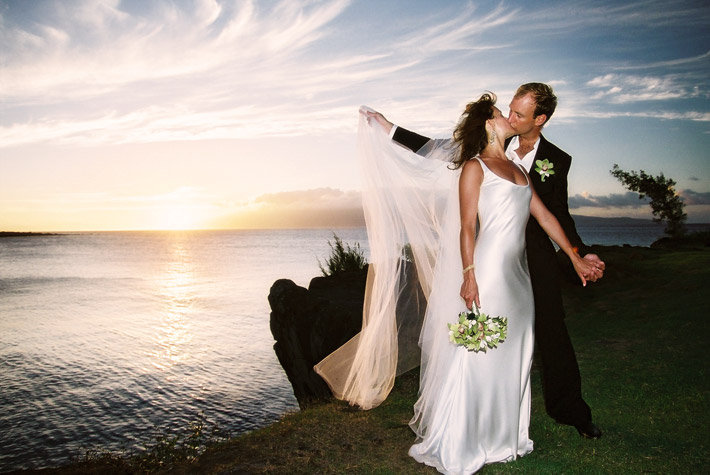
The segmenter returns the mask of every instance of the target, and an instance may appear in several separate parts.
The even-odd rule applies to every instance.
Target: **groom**
[[[592,421],[591,410],[582,398],[580,373],[572,344],[565,324],[560,283],[562,276],[551,240],[532,216],[526,228],[526,250],[535,303],[535,338],[541,360],[543,390],[546,410],[557,422],[575,427],[581,436],[588,438],[599,438],[602,432]],[[597,273],[584,277],[594,282],[603,275],[604,263],[594,254],[586,254],[587,249],[578,234],[568,209],[567,177],[572,157],[542,137],[542,128],[552,115],[557,105],[557,99],[550,86],[540,83],[528,83],[519,87],[510,105],[509,123],[518,134],[506,142],[506,154],[511,160],[524,166],[529,172],[532,185],[547,208],[552,212],[579,253],[596,264]],[[390,130],[390,135],[394,141],[415,152],[425,145],[430,139],[392,124],[379,113],[370,115]]]

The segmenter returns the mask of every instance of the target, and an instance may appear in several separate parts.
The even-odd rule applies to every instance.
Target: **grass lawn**
[[[710,250],[667,250],[643,248],[602,247],[595,249],[608,264],[604,280],[586,287],[565,286],[567,322],[577,353],[582,376],[584,396],[594,412],[594,420],[605,433],[600,440],[582,440],[574,428],[556,424],[545,414],[538,371],[533,369],[533,405],[530,431],[536,450],[513,463],[488,465],[479,473],[702,473],[708,470],[710,434],[709,386],[706,374],[710,296],[705,286],[710,279]],[[321,404],[284,417],[278,423],[213,446],[192,463],[171,466],[172,473],[437,473],[431,468],[415,463],[406,453],[415,438],[407,425],[417,393],[418,375],[416,370],[399,377],[391,396],[379,407],[370,411],[358,411],[339,401]],[[97,460],[90,463],[76,464],[51,472],[72,473],[136,470],[129,462]]]

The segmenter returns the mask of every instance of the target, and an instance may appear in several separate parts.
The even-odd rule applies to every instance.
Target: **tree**
[[[655,177],[647,174],[641,169],[638,173],[634,171],[627,172],[619,168],[615,163],[610,173],[631,191],[639,192],[639,200],[649,196],[654,222],[662,222],[666,224],[665,232],[673,237],[683,236],[685,230],[684,222],[688,216],[684,211],[684,203],[674,189],[675,181],[664,177],[663,173]]]

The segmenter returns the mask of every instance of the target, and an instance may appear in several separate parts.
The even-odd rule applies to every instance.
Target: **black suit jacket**
[[[587,248],[577,232],[575,224],[569,212],[568,203],[568,174],[571,164],[571,156],[547,140],[541,135],[540,142],[529,173],[532,185],[543,203],[557,219],[573,246],[577,247],[580,255],[585,255]],[[535,245],[539,247],[551,246],[548,236],[535,219],[531,217],[527,226],[526,235],[528,246]],[[543,183],[541,174],[535,171],[535,161],[546,159],[553,164],[554,175],[547,176]],[[510,140],[509,138],[504,145],[507,146]]]

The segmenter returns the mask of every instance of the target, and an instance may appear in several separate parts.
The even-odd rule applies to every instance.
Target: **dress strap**
[[[488,174],[488,172],[492,172],[491,171],[487,166],[483,160],[478,156],[475,156],[474,159],[478,161],[480,163],[484,173],[484,176]]]
[[[523,173],[527,181],[527,185],[529,186],[531,185],[530,180],[529,174],[522,165],[522,164],[513,162],[519,167],[519,168]]]

